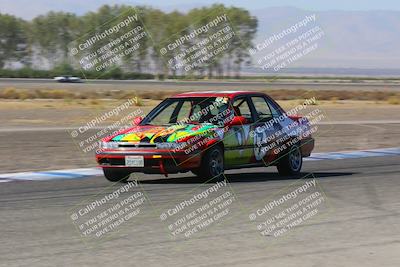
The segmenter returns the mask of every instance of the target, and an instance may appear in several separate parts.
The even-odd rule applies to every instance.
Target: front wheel
[[[103,168],[103,172],[105,177],[108,181],[115,182],[126,182],[128,179],[130,175],[130,172],[122,169],[114,168]]]
[[[279,160],[277,167],[279,174],[283,176],[292,175],[296,175],[300,173],[302,166],[303,160],[300,148],[298,145],[293,145],[290,149],[288,153],[287,153],[282,157]]]
[[[222,148],[218,146],[209,149],[203,156],[200,168],[195,170],[192,170],[193,173],[200,177],[204,178],[208,180],[220,181],[224,180],[224,157]]]

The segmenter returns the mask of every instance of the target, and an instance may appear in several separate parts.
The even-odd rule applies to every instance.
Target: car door
[[[236,125],[230,126],[224,137],[225,154],[225,166],[231,167],[241,165],[245,165],[251,163],[251,159],[253,156],[253,146],[254,148],[253,138],[251,138],[251,131],[253,127],[255,121],[253,113],[247,96],[240,96],[233,99],[231,103],[231,107],[236,117],[237,116],[242,116],[246,118],[246,122],[241,125]]]
[[[262,162],[267,165],[276,158],[275,152],[279,147],[279,139],[282,138],[281,133],[282,127],[278,119],[281,114],[279,110],[272,106],[264,95],[254,95],[250,97],[250,101],[251,107],[256,115],[256,120],[254,128],[254,141],[253,139],[254,147],[254,160],[257,162]]]

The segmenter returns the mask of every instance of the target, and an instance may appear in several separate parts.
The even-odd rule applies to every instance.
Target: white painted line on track
[[[74,179],[81,179],[90,177],[103,175],[101,168],[96,167],[92,168],[69,169],[61,170],[42,171],[28,172],[24,172],[0,174],[0,183],[16,181],[47,181],[51,180]],[[376,149],[360,150],[352,151],[334,152],[316,153],[312,153],[310,157],[304,158],[304,161],[334,160],[343,159],[351,159],[371,157],[394,156],[400,156],[400,147],[393,147],[395,148]]]
[[[400,120],[351,120],[347,121],[328,121],[315,123],[318,125],[362,125],[366,124],[370,125],[377,124],[399,124],[400,122]]]
[[[310,157],[304,159],[305,161],[324,160],[350,159],[362,158],[369,157],[392,156],[396,156],[396,155],[400,156],[400,147],[394,147],[396,148],[374,149],[354,151],[333,152],[319,153],[312,153]]]
[[[74,169],[58,170],[46,171],[26,172],[12,173],[4,174],[0,174],[0,182],[9,181],[45,181],[49,180],[72,179],[80,179],[89,177],[94,176],[98,176],[104,174],[100,168],[82,168],[80,169]]]

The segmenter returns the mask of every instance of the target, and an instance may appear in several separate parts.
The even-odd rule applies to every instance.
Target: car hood
[[[189,137],[200,135],[208,136],[214,132],[220,133],[220,128],[212,124],[186,124],[182,125],[160,126],[146,125],[140,126],[136,126],[125,131],[125,132],[117,134],[109,139],[108,141],[128,142],[147,143],[176,142],[178,140]]]

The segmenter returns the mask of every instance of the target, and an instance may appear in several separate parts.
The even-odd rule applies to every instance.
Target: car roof
[[[251,91],[198,91],[194,92],[187,92],[175,95],[174,95],[170,98],[176,98],[195,97],[227,97],[232,98],[239,95],[247,95],[254,94],[263,95],[265,94],[261,92]]]

